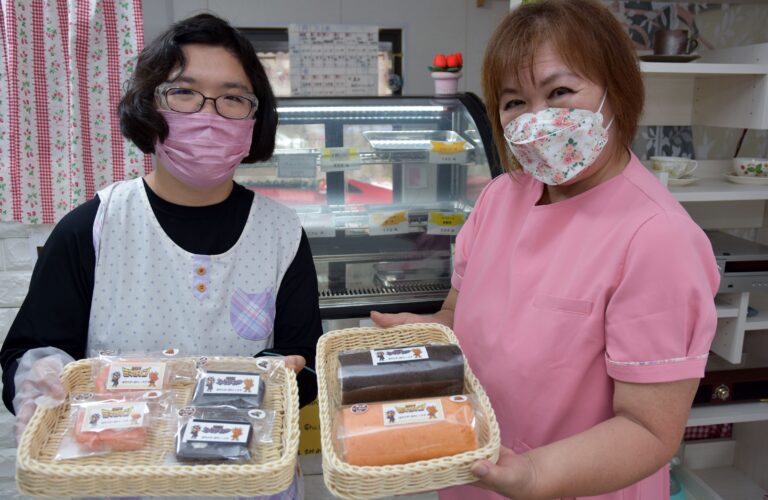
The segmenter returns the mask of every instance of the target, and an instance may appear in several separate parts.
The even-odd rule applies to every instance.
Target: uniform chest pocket
[[[272,289],[268,289],[262,292],[248,293],[238,288],[232,294],[230,310],[230,319],[232,328],[239,336],[248,340],[264,340],[272,334],[276,310],[275,297]]]
[[[591,301],[556,296],[538,293],[534,295],[532,306],[536,309],[559,311],[581,316],[588,316],[592,312],[593,304]]]

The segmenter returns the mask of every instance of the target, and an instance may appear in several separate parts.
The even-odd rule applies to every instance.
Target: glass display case
[[[245,186],[295,209],[308,235],[318,273],[321,311],[324,319],[366,317],[371,309],[387,312],[436,312],[449,290],[454,240],[484,186],[501,171],[483,104],[473,93],[446,97],[324,98],[285,98],[278,101],[279,124],[275,153],[268,162],[238,167],[235,179]]]

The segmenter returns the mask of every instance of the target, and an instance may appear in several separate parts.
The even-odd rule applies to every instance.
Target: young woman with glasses
[[[265,72],[249,42],[227,23],[213,15],[202,14],[177,23],[145,48],[119,107],[121,132],[144,152],[155,154],[155,169],[147,176],[103,187],[96,197],[73,210],[56,225],[34,270],[29,291],[1,350],[4,404],[16,413],[19,434],[30,418],[40,395],[56,399],[64,394],[57,378],[63,364],[105,348],[128,352],[157,351],[173,346],[183,353],[218,355],[283,355],[288,366],[299,372],[300,401],[305,405],[316,396],[316,380],[304,367],[313,365],[317,339],[322,333],[319,313],[317,280],[308,241],[294,212],[233,182],[234,171],[239,164],[267,160],[273,153],[277,123],[276,103]]]

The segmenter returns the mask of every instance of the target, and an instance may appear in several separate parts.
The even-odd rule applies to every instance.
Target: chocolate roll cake
[[[435,344],[415,346],[365,350],[344,351],[338,354],[339,366],[338,374],[343,404],[384,401],[424,397],[447,396],[462,393],[464,384],[464,358],[459,346],[452,344]]]

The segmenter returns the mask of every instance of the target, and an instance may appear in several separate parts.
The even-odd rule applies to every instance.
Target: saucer
[[[650,62],[689,62],[699,58],[701,56],[697,54],[681,54],[673,55],[651,54],[647,54],[638,56],[641,61]]]
[[[725,178],[729,181],[736,184],[751,185],[768,185],[768,177],[759,177],[743,176],[732,174],[725,174]]]
[[[699,179],[698,177],[690,176],[686,176],[679,178],[668,178],[667,183],[668,186],[685,186],[689,185],[698,181]]]

